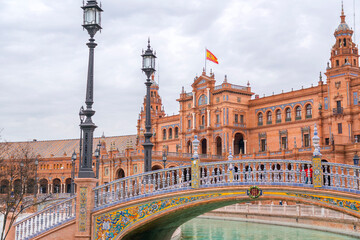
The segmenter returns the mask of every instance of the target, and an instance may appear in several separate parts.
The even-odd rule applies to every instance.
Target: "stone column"
[[[96,187],[96,184],[99,180],[95,178],[75,178],[75,182],[78,188],[78,193],[76,199],[76,212],[75,239],[90,240],[92,236],[91,235],[92,224],[91,219],[91,212],[94,207],[95,202],[94,201],[94,195],[93,188]]]
[[[207,105],[211,104],[210,103],[210,88],[205,89],[207,90]]]
[[[193,108],[195,108],[196,99],[194,90],[192,93],[193,95]]]
[[[210,111],[208,108],[207,113],[207,127],[210,127]]]
[[[195,113],[192,113],[192,123],[193,121],[192,129],[195,129]]]

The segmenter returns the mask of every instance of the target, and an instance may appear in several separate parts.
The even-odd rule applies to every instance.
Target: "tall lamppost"
[[[92,109],[93,101],[94,69],[94,50],[97,45],[95,41],[94,37],[97,31],[101,30],[101,12],[103,11],[98,5],[96,0],[88,0],[86,5],[82,6],[83,11],[84,9],[83,22],[83,26],[88,32],[90,36],[89,42],[86,44],[89,48],[89,54],[88,73],[87,78],[86,101],[85,99],[86,108],[82,111],[86,118],[84,122],[79,125],[83,133],[83,140],[82,147],[83,151],[82,155],[82,159],[80,159],[79,178],[93,178],[95,177],[94,173],[92,169],[92,162],[93,134],[94,130],[97,126],[93,123],[91,118],[96,112]]]
[[[74,184],[75,170],[75,162],[77,157],[76,154],[75,149],[74,151],[71,158],[72,167],[71,172],[71,184],[70,188],[71,196],[73,196],[75,191],[73,190],[75,190],[74,186],[75,188]]]
[[[24,192],[24,187],[25,189],[24,185],[25,187],[25,182],[23,182],[23,173],[24,163],[22,160],[20,163],[20,193],[17,194],[23,194]]]
[[[164,170],[166,167],[167,155],[165,150],[164,152],[163,150],[162,161],[163,159]]]
[[[101,145],[100,142],[99,142],[95,151],[94,155],[96,158],[96,178],[99,179],[99,163],[100,153],[100,149]],[[99,182],[97,182],[96,184],[98,187]]]
[[[84,121],[85,120],[85,116],[83,110],[84,112],[84,108],[82,105],[79,111],[80,126],[82,126],[81,125]],[[79,158],[81,161],[82,157],[81,159],[82,153],[81,155],[82,151],[82,143],[83,145],[82,138],[82,129],[80,128],[80,138],[79,142],[80,140],[79,147]]]
[[[357,166],[359,165],[359,157],[357,153],[358,152],[356,152],[353,158],[354,165]]]
[[[152,135],[151,128],[151,124],[150,101],[150,87],[152,84],[150,80],[150,76],[155,72],[155,61],[156,57],[153,52],[150,45],[150,40],[149,38],[148,43],[147,50],[141,55],[143,59],[142,66],[142,71],[146,74],[147,78],[145,83],[146,87],[146,113],[145,130],[146,130],[144,134],[145,138],[145,142],[143,143],[144,151],[144,172],[146,172],[151,171],[152,161],[152,149],[153,145],[150,140],[153,134]]]
[[[39,161],[38,163],[38,158],[36,158],[35,161],[35,180],[34,193],[34,197],[35,199],[37,194],[38,188],[38,182],[37,177],[38,165]]]

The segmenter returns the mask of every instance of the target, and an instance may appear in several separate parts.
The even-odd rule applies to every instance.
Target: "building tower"
[[[151,79],[152,84],[150,88],[150,102],[151,106],[150,108],[151,114],[152,130],[157,128],[157,124],[155,120],[161,118],[165,116],[165,112],[163,107],[162,104],[162,100],[159,94],[159,86],[154,79],[154,74],[153,76],[152,74]],[[146,112],[144,111],[146,103],[146,95],[144,98],[143,106],[141,107],[141,111],[139,114],[138,122],[137,123],[137,150],[143,150],[143,146],[141,145],[144,141],[145,140],[144,133],[145,128]],[[156,142],[157,136],[153,135],[151,142],[152,141],[156,146]],[[154,130],[152,132],[155,134]]]
[[[330,142],[334,144],[346,144],[353,140],[353,123],[352,110],[357,104],[357,90],[355,93],[355,86],[354,84],[360,76],[358,48],[352,39],[353,31],[348,25],[345,20],[345,14],[342,6],[341,15],[341,21],[334,34],[336,41],[331,50],[331,67],[329,63],[326,71],[327,81],[327,96],[325,95],[324,100],[325,110],[328,110],[328,130],[330,134]],[[354,104],[354,98],[356,98],[356,104]]]

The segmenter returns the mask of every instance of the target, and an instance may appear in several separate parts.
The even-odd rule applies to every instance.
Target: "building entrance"
[[[234,155],[243,154],[244,154],[244,138],[242,134],[241,133],[237,133],[235,134],[234,143]]]

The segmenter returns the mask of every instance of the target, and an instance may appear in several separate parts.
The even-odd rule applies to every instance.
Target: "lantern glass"
[[[96,149],[94,155],[97,159],[100,155],[99,149]]]
[[[148,69],[146,68],[151,68],[151,57],[149,56],[144,56],[143,61],[143,68]]]
[[[84,25],[96,24],[97,23],[96,20],[96,8],[87,8],[85,9],[84,10]]]

